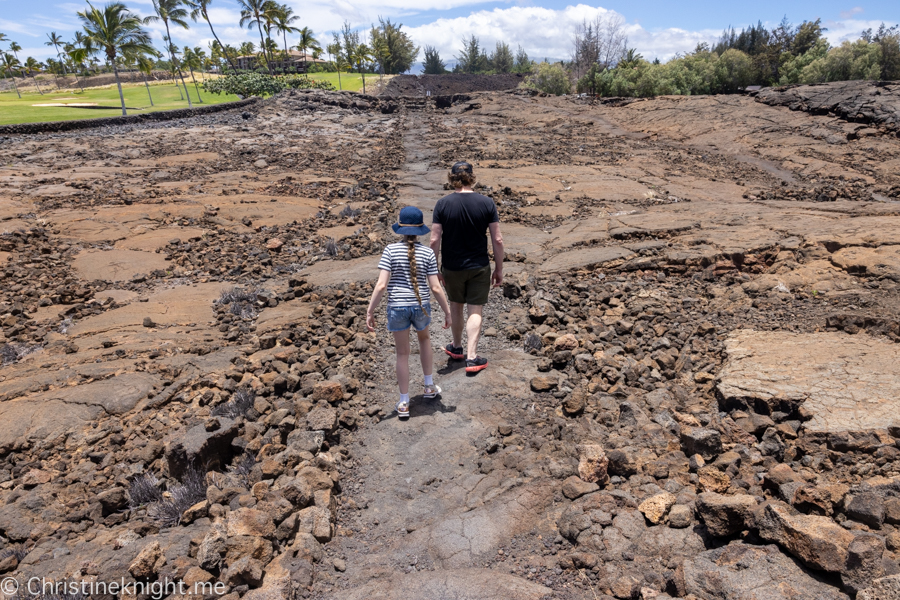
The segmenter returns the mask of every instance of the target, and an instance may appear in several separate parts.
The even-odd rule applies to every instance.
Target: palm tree
[[[341,72],[346,65],[344,61],[340,42],[337,34],[335,32],[334,37],[334,43],[328,45],[326,50],[330,56],[332,56],[338,74],[339,84],[339,90],[342,90]]]
[[[34,82],[35,86],[41,95],[43,95],[43,92],[40,87],[38,83],[34,74],[34,71],[40,71],[41,67],[41,63],[40,63],[32,57],[28,57],[25,62],[24,65]]]
[[[186,0],[186,5],[192,9],[190,15],[191,19],[196,22],[201,16],[207,23],[222,53],[231,66],[235,74],[237,73],[236,67],[229,56],[224,46],[219,39],[215,31],[209,18],[207,10],[212,0]]]
[[[138,69],[141,73],[144,80],[151,106],[152,108],[154,104],[147,77],[152,75],[152,71],[154,67],[154,63],[148,56],[141,56],[137,58]]]
[[[71,44],[67,44],[66,52],[75,67],[75,71],[74,72],[76,80],[79,84],[82,92],[84,92],[83,82],[78,79],[78,67],[80,67],[83,72],[83,64],[89,53],[90,52],[88,48]]]
[[[265,20],[265,13],[268,7],[268,0],[238,0],[238,3],[241,8],[241,17],[239,25],[251,29],[256,26],[259,32],[262,50],[265,51],[265,42],[262,30],[263,24]],[[273,75],[272,66],[267,59],[267,64],[270,75]]]
[[[277,46],[272,39],[272,30],[275,26],[275,21],[281,10],[281,5],[272,0],[266,0],[263,16],[265,21],[267,59],[271,61],[274,69],[275,51],[277,50]]]
[[[233,56],[238,56],[239,52],[233,46],[228,45],[223,46],[214,40],[208,44],[210,52],[210,61],[211,65],[215,66],[219,74],[224,73],[225,69],[223,58],[229,56],[229,54]],[[234,69],[234,65],[230,58],[228,60]],[[237,73],[236,68],[233,72]]]
[[[46,71],[54,75],[54,81],[57,86],[58,91],[60,89],[60,85],[58,80],[58,76],[61,71],[59,61],[49,57],[46,61]]]
[[[286,34],[299,32],[301,30],[291,25],[300,20],[299,16],[295,15],[292,8],[285,4],[280,6],[278,11],[274,14],[274,25],[277,31],[283,34],[284,46],[284,64],[286,68],[288,57],[288,47],[286,39]]]
[[[186,29],[190,29],[186,20],[189,16],[188,11],[182,6],[182,0],[152,0],[155,14],[145,18],[143,23],[158,22],[163,22],[166,30],[166,40],[168,44],[170,56],[185,89],[189,108],[192,108],[192,104],[180,66],[177,62],[174,53],[174,45],[172,41],[170,30],[170,22],[180,26]]]
[[[352,64],[356,66],[358,71],[362,76],[363,90],[366,94],[364,64],[372,60],[371,49],[365,44],[360,44],[351,50],[349,58],[350,58]]]
[[[19,92],[15,78],[14,70],[19,68],[20,64],[17,58],[13,55],[5,52],[2,57],[3,59],[3,68],[9,73],[10,77],[13,81],[15,90],[19,99],[21,99],[21,93]]]
[[[152,46],[150,35],[143,29],[141,19],[127,9],[121,2],[108,3],[101,11],[89,3],[90,9],[77,13],[81,21],[87,38],[93,47],[103,50],[109,63],[112,65],[120,98],[123,115],[127,115],[124,98],[116,61],[118,55],[135,56],[142,54],[155,54],[156,50]]]
[[[44,43],[47,46],[52,46],[56,49],[57,53],[57,57],[59,58],[63,73],[64,77],[67,75],[59,47],[65,41],[56,32],[52,32],[47,35],[49,41]],[[57,87],[59,88],[58,78],[57,80]]]
[[[17,52],[22,50],[22,48],[17,42],[13,41],[10,44],[10,49],[14,54],[17,60],[19,59]]]
[[[198,52],[202,53],[202,49],[198,47],[193,49],[185,45],[183,54],[184,58],[183,61],[184,65],[188,68],[198,96],[198,102],[203,103],[202,99],[200,96],[199,88],[193,73],[194,69],[198,69],[202,68],[202,60]]]
[[[318,40],[314,37],[313,32],[308,26],[305,26],[299,30],[300,39],[296,47],[303,55],[303,59],[306,60],[308,50],[311,50],[321,52],[321,48]]]

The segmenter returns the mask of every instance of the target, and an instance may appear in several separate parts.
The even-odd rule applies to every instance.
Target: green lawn
[[[317,81],[327,81],[333,84],[336,89],[342,89],[348,91],[361,92],[363,88],[362,76],[357,73],[340,73],[340,84],[339,86],[338,73],[313,73],[308,75],[310,79]],[[365,74],[367,91],[371,93],[370,85],[375,83],[378,79],[379,75],[375,74]]]
[[[104,117],[121,115],[121,107],[116,85],[108,87],[88,89],[84,92],[79,91],[45,92],[43,96],[37,93],[23,93],[20,100],[14,91],[0,93],[0,125],[22,123],[72,120]],[[155,111],[187,108],[187,101],[182,99],[172,83],[150,85],[150,90],[155,106],[151,107],[146,87],[142,84],[123,85],[126,106],[129,115]],[[196,107],[238,100],[236,96],[206,94],[201,90],[203,104],[198,103],[196,90],[189,81],[188,86],[192,101]],[[37,104],[54,104],[72,103],[95,103],[99,106],[110,107],[106,109],[57,106],[33,106]]]

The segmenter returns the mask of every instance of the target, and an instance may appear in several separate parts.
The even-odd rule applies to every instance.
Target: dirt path
[[[535,599],[554,596],[549,588],[508,573],[502,568],[484,569],[484,565],[497,560],[514,535],[535,531],[542,524],[535,522],[552,501],[552,489],[539,479],[524,477],[514,469],[497,469],[486,475],[479,472],[479,441],[495,435],[509,406],[527,406],[528,382],[536,373],[534,359],[518,349],[500,349],[487,337],[483,346],[491,361],[488,369],[474,376],[467,375],[461,361],[449,361],[441,349],[450,339],[450,333],[432,325],[436,381],[444,393],[432,401],[415,394],[422,386],[416,343],[411,359],[412,383],[411,419],[401,423],[394,413],[393,353],[390,344],[382,346],[385,376],[375,391],[387,416],[377,424],[359,430],[349,448],[357,466],[343,484],[346,497],[356,499],[356,508],[345,506],[339,517],[339,534],[326,549],[327,556],[346,563],[346,573],[324,573],[317,587],[318,596],[343,599],[412,598]],[[438,154],[424,143],[427,126],[424,115],[412,114],[403,140],[408,158],[400,177],[404,184],[399,204],[415,204],[428,212],[443,193],[430,164]],[[489,327],[502,307],[502,295],[495,289],[485,326]]]

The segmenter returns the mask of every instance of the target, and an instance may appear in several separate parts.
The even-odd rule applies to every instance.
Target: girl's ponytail
[[[415,245],[417,237],[412,235],[405,236],[408,247],[408,260],[410,267],[411,282],[420,307],[427,316],[430,316],[428,312],[424,307],[421,298],[417,275],[417,269],[415,253]]]

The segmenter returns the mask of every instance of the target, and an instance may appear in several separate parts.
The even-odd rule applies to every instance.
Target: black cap
[[[459,161],[454,164],[451,168],[451,174],[457,174],[463,172],[470,174],[473,174],[473,168],[471,164],[465,161]]]

